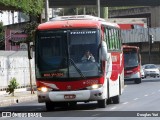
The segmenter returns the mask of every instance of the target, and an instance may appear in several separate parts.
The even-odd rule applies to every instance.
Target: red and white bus
[[[46,102],[46,110],[53,110],[56,106],[60,105],[75,106],[78,102],[82,102],[97,101],[100,108],[105,108],[107,103],[119,103],[119,96],[122,92],[124,87],[124,73],[123,52],[119,26],[116,24],[108,23],[103,19],[87,15],[78,15],[74,16],[64,16],[55,18],[49,22],[44,23],[39,25],[36,32],[36,38],[35,42],[36,52],[35,62],[36,66],[36,81],[38,93],[38,102]],[[90,55],[94,60],[92,61],[82,61],[83,56],[86,51],[90,51]]]
[[[125,45],[123,46],[124,60],[124,80],[126,81],[131,80],[135,80],[133,81],[137,84],[141,83],[141,58],[139,50],[139,47],[133,46],[129,46]]]

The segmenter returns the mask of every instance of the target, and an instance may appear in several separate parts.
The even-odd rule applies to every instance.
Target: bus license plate
[[[66,94],[68,95],[64,95],[64,99],[75,99],[76,97],[76,95],[72,94]]]

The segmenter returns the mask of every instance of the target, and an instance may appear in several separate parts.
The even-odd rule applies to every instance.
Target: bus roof
[[[43,23],[38,26],[38,30],[43,30],[54,29],[58,29],[73,28],[100,28],[101,24],[113,27],[115,27],[119,28],[119,26],[115,23],[106,22],[105,20],[101,18],[88,15],[76,15],[74,16],[61,16],[54,18],[50,21],[45,23]]]

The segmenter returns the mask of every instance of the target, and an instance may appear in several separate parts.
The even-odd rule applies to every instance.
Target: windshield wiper
[[[85,77],[81,71],[77,66],[73,60],[74,59],[69,58],[69,60],[70,60],[72,64],[80,75],[81,75],[81,77],[85,79]]]

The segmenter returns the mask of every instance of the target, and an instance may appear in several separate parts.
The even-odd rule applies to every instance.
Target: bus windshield
[[[36,44],[36,77],[39,78],[81,78],[97,76],[100,76],[101,72],[100,63],[98,56],[98,48],[99,44],[98,39],[98,30],[96,29],[78,29],[74,30],[58,30],[40,31],[37,33]],[[92,58],[92,60],[83,61],[84,55],[87,50],[90,54],[90,58]]]
[[[125,50],[124,55],[124,62],[125,66],[124,67],[126,68],[131,67],[135,67],[139,65],[138,54],[136,51],[126,52]]]

